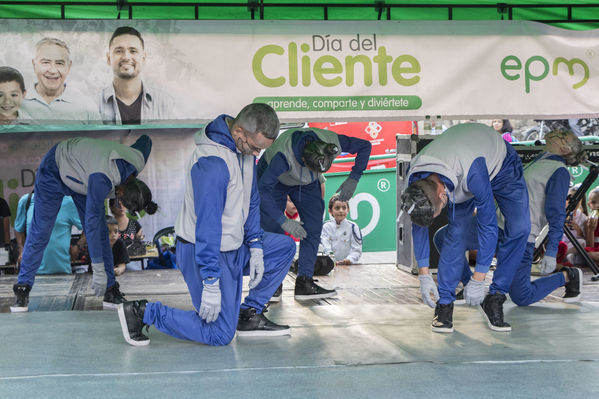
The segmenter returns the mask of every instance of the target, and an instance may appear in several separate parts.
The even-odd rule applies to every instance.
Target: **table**
[[[155,247],[151,249],[145,251],[147,252],[143,255],[135,256],[130,256],[130,261],[139,261],[141,262],[142,270],[146,269],[145,268],[145,259],[150,258],[156,258],[160,255],[158,255],[158,251]]]

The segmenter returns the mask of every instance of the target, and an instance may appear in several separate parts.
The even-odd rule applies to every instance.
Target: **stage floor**
[[[323,286],[336,288],[339,294],[337,298],[300,303],[293,299],[294,274],[286,276],[282,302],[269,306],[268,318],[292,326],[292,336],[267,339],[236,338],[226,347],[211,347],[175,339],[150,328],[150,346],[138,348],[127,345],[122,336],[116,312],[101,310],[101,299],[92,296],[90,275],[38,276],[31,294],[30,313],[8,314],[15,276],[0,276],[0,330],[0,398],[245,398],[468,398],[472,397],[523,398],[590,398],[599,394],[599,283],[590,281],[591,274],[585,273],[583,300],[580,304],[561,303],[562,288],[540,303],[522,309],[506,301],[505,318],[514,326],[511,334],[490,331],[477,309],[458,305],[454,312],[454,334],[431,333],[430,324],[434,311],[421,303],[416,277],[388,263],[337,267],[333,275],[319,278]],[[193,309],[181,274],[177,270],[129,272],[118,279],[129,299],[147,298],[185,309]]]

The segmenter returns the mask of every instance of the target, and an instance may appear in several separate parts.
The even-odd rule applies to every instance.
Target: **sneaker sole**
[[[134,340],[130,337],[124,312],[124,308],[122,304],[117,305],[117,310],[122,331],[124,337],[127,343],[133,346],[146,346],[150,344],[150,339],[142,341],[138,341]]]
[[[579,294],[575,297],[573,297],[563,298],[563,302],[568,303],[579,302],[582,292],[583,274],[582,270],[577,268],[577,270],[579,274]]]
[[[11,306],[10,309],[11,313],[17,313],[28,312],[28,306],[26,307],[15,307]]]
[[[489,328],[494,331],[501,332],[511,332],[512,330],[511,326],[507,327],[502,327],[494,326],[490,321],[488,317],[484,311],[482,307],[482,305],[478,305],[479,312],[482,314]]]
[[[279,297],[273,297],[268,301],[271,303],[277,303],[281,302],[281,296],[277,296]]]
[[[292,330],[290,329],[274,330],[261,330],[243,331],[237,330],[237,337],[272,337],[290,335]]]
[[[335,292],[323,294],[305,295],[295,295],[294,298],[299,301],[306,300],[319,299],[323,299],[333,297],[337,295],[337,291],[333,291]]]
[[[109,302],[103,302],[103,309],[106,310],[117,310],[119,305],[120,304],[117,304]]]
[[[431,326],[431,330],[434,332],[439,333],[453,333],[454,331],[453,327],[448,328],[444,327],[437,327]]]

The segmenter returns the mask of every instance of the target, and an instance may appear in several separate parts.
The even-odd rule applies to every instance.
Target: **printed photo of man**
[[[173,99],[163,92],[143,82],[141,76],[146,60],[145,44],[140,32],[131,27],[124,26],[116,29],[109,42],[109,50],[107,54],[107,64],[111,67],[113,74],[113,81],[111,85],[103,89],[100,104],[100,114],[105,124],[137,124],[172,119]]]
[[[67,85],[66,80],[72,65],[69,48],[65,42],[59,39],[50,37],[44,37],[35,46],[35,56],[32,60],[33,70],[38,80],[29,91],[27,89],[27,96],[21,105],[22,119],[38,123],[46,123],[58,120],[62,123],[79,123],[84,124],[99,123],[100,119],[96,104],[90,99],[83,95],[70,85]]]

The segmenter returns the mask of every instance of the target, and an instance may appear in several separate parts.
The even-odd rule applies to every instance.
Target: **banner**
[[[234,115],[249,102],[267,102],[277,110],[282,121],[407,120],[439,115],[446,119],[542,118],[599,117],[599,57],[599,30],[571,31],[527,21],[238,21],[98,20],[7,20],[0,25],[0,64],[16,69],[24,78],[26,92],[16,99],[19,105],[2,107],[0,119],[15,123],[108,123],[207,122],[223,112]],[[20,91],[2,78],[0,92]]]

